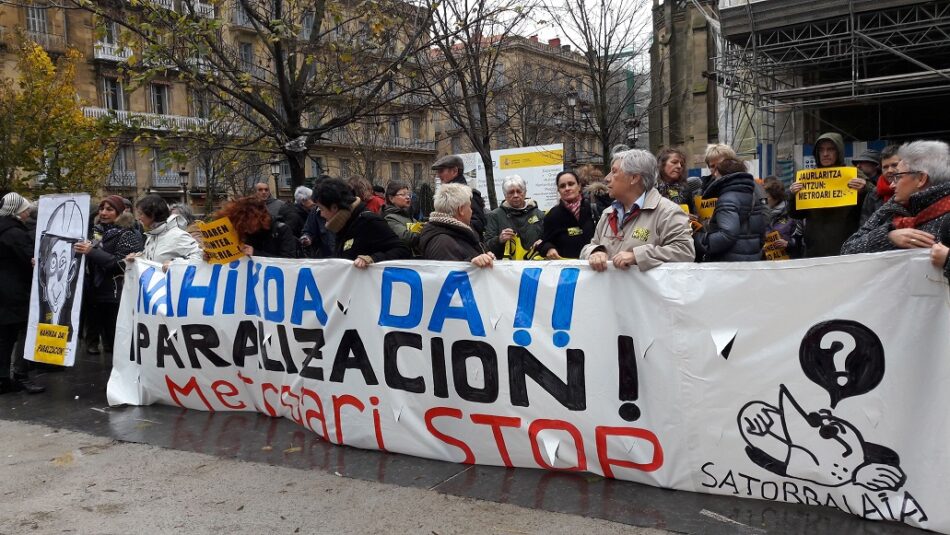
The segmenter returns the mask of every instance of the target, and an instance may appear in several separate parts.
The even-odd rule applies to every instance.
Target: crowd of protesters
[[[251,195],[228,202],[208,218],[229,217],[245,255],[288,258],[343,258],[360,268],[388,260],[413,259],[466,262],[487,269],[500,259],[521,261],[583,259],[597,272],[613,267],[646,271],[667,262],[736,262],[777,258],[817,257],[914,248],[929,248],[932,262],[950,279],[950,148],[940,141],[918,141],[863,153],[852,159],[858,175],[846,185],[857,192],[857,204],[838,208],[797,209],[795,199],[803,184],[794,181],[788,188],[776,176],[757,181],[729,145],[711,144],[705,152],[706,176],[687,176],[687,158],[682,151],[668,147],[655,156],[644,150],[615,147],[606,177],[586,169],[562,171],[554,179],[560,201],[545,214],[531,198],[525,181],[515,174],[502,179],[504,202],[488,212],[480,192],[466,184],[463,160],[455,154],[441,158],[432,167],[441,183],[433,198],[434,211],[417,219],[410,185],[394,180],[379,189],[360,176],[346,181],[324,175],[312,187],[298,187],[292,204],[274,198],[267,183],[256,184]],[[162,264],[202,260],[201,238],[193,213],[185,204],[168,205],[160,195],[149,194],[134,204],[114,194],[101,199],[88,239],[73,244],[73,255],[86,255],[82,334],[88,354],[111,353],[125,267],[139,257]],[[0,294],[0,394],[13,391],[43,392],[28,376],[22,352],[13,349],[26,330],[31,287],[35,208],[28,199],[11,192],[0,202]],[[818,169],[845,165],[843,137],[829,132],[817,138],[813,155]],[[712,206],[711,214],[699,209]]]

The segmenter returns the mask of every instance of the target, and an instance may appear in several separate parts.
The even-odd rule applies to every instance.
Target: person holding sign
[[[4,282],[0,286],[0,301],[3,305],[0,309],[0,394],[24,390],[32,394],[44,392],[45,388],[31,382],[27,375],[26,363],[22,354],[12,355],[19,334],[26,331],[29,314],[32,279],[33,240],[24,222],[28,218],[32,203],[13,191],[0,198],[0,276]],[[11,355],[13,359],[13,377],[11,378]]]
[[[505,198],[502,205],[487,214],[484,235],[485,245],[499,258],[518,260],[529,260],[535,258],[537,248],[542,242],[544,213],[538,209],[537,204],[534,200],[526,198],[526,183],[519,175],[512,175],[505,178],[502,185]]]
[[[785,187],[775,175],[764,178],[764,188],[767,196],[766,225],[766,242],[763,248],[763,257],[767,260],[801,258],[801,242],[803,230],[801,221],[791,218],[788,213],[788,205],[785,194]]]
[[[942,141],[916,141],[902,146],[898,152],[899,161],[896,173],[892,174],[894,196],[871,216],[859,230],[845,242],[842,248],[842,254],[851,254],[903,249],[930,249],[932,263],[943,270],[945,276],[950,280],[950,263],[948,259],[948,247],[950,243],[950,147]]]
[[[721,177],[712,181],[703,193],[703,199],[716,199],[714,211],[707,225],[694,235],[695,246],[703,261],[714,262],[756,261],[761,259],[765,225],[765,199],[759,198],[755,193],[755,182],[751,174],[747,172],[744,163],[736,159],[726,158],[718,162],[717,169]]]
[[[562,171],[556,177],[556,183],[561,202],[549,210],[544,219],[542,243],[538,249],[539,254],[550,260],[556,260],[564,258],[579,258],[582,248],[591,241],[596,227],[590,202],[583,197],[577,175],[570,171]]]
[[[216,215],[215,219],[226,217],[231,221],[241,243],[242,251],[248,256],[257,256],[287,258],[295,258],[297,245],[291,227],[282,221],[272,217],[265,202],[258,197],[248,196],[226,203]]]
[[[625,270],[636,264],[640,271],[646,271],[667,262],[692,262],[695,257],[695,252],[688,215],[675,203],[663,197],[656,189],[657,173],[657,161],[653,155],[643,150],[633,149],[615,155],[611,169],[609,188],[615,201],[604,213],[597,226],[591,243],[582,249],[581,258],[586,259],[595,271],[604,272],[609,261],[617,268]]]
[[[801,198],[794,198],[806,187],[802,180],[798,180],[790,186],[790,193],[794,196],[791,200],[793,206],[790,212],[791,217],[805,221],[804,244],[804,255],[810,258],[832,256],[838,255],[845,240],[858,229],[862,204],[869,185],[862,172],[847,167],[857,176],[847,183],[847,188],[858,191],[854,203],[847,205],[828,208],[820,207],[805,209],[800,206]],[[839,133],[825,133],[817,139],[814,150],[814,156],[818,169],[831,168],[841,168],[844,164],[844,141]]]
[[[315,187],[314,198],[320,214],[326,222],[326,228],[336,235],[334,257],[352,260],[355,267],[363,269],[374,263],[389,260],[408,259],[412,256],[411,250],[396,235],[381,216],[370,211],[362,201],[346,183],[338,179],[327,179]]]
[[[477,267],[492,267],[495,257],[493,253],[486,250],[477,233],[472,227],[473,215],[473,196],[471,188],[464,184],[451,183],[442,185],[433,198],[435,212],[430,213],[430,219],[421,232],[419,243],[423,258],[430,260],[470,262]]]

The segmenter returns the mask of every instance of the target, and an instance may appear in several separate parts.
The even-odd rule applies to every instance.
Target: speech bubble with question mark
[[[818,323],[810,328],[803,338],[799,352],[800,363],[806,376],[829,393],[832,409],[843,399],[868,392],[877,386],[882,379],[885,371],[884,349],[879,337],[871,330],[863,324],[850,320],[835,319]]]

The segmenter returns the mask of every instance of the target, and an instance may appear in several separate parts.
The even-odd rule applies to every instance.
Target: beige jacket
[[[582,249],[580,257],[585,260],[594,252],[605,251],[610,259],[618,253],[624,251],[633,251],[639,271],[646,271],[667,262],[693,262],[695,258],[695,250],[688,217],[681,207],[661,196],[654,187],[646,195],[641,213],[615,235],[608,223],[609,215],[614,212],[613,206],[605,209],[598,223],[592,241]]]

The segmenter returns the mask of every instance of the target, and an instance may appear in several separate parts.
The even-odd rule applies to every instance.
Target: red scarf
[[[630,211],[626,213],[622,222],[618,224],[618,214],[615,208],[608,216],[608,223],[614,234],[618,236],[620,228],[621,229],[632,220],[638,216],[641,210],[639,206],[634,205]]]
[[[878,196],[885,202],[889,201],[892,196],[894,195],[895,191],[891,184],[889,180],[885,175],[881,175],[878,179],[876,189]]]
[[[572,202],[569,202],[563,199],[562,202],[567,209],[574,215],[575,219],[580,220],[580,215],[579,215],[582,197],[578,196],[576,200]]]
[[[950,194],[935,202],[920,212],[917,216],[907,217],[895,217],[893,220],[894,227],[898,229],[911,228],[915,228],[924,223],[938,218],[950,212]]]

